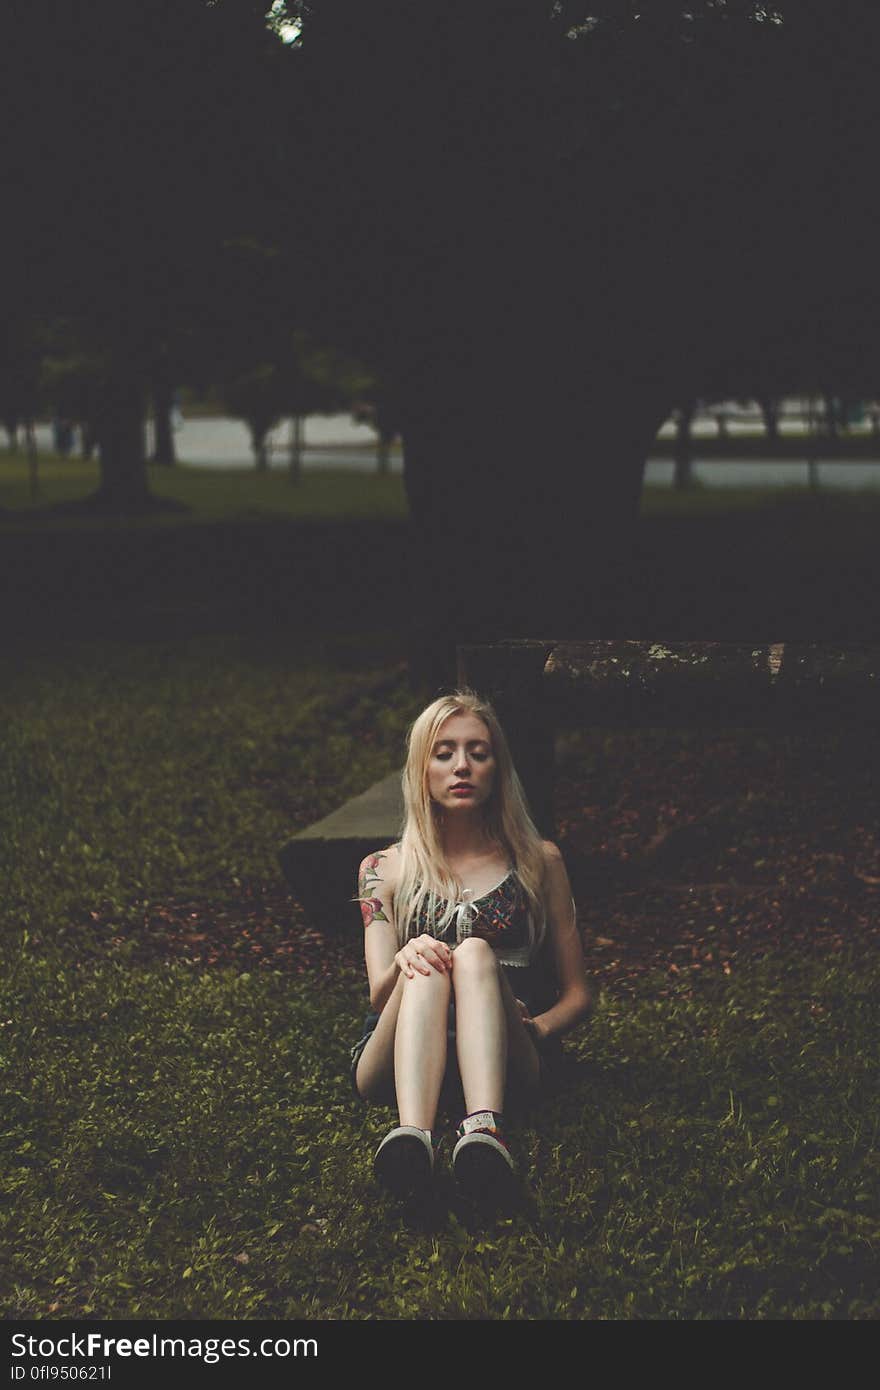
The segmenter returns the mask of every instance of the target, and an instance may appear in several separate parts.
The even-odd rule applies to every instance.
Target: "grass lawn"
[[[875,1318],[878,1314],[876,1018],[880,964],[857,948],[769,952],[738,962],[733,974],[644,971],[628,989],[597,968],[598,1002],[593,1022],[568,1039],[568,1089],[511,1130],[527,1190],[521,1208],[487,1219],[462,1206],[441,1175],[436,1200],[411,1213],[376,1198],[369,1158],[392,1112],[361,1109],[348,1091],[347,1056],[367,1000],[355,908],[335,942],[319,940],[282,885],[274,853],[284,838],[399,764],[405,727],[418,705],[392,650],[364,637],[286,649],[276,638],[22,646],[0,696],[0,868],[4,964],[0,1000],[4,1094],[0,1204],[0,1308],[6,1318],[786,1318]]]
[[[80,963],[56,951],[24,950],[4,1001],[8,1108],[4,1128],[4,1315],[8,1317],[529,1318],[857,1318],[877,1317],[876,1001],[879,971],[855,960],[809,965],[771,959],[731,983],[654,999],[649,979],[642,998],[622,1000],[603,993],[593,1025],[571,1048],[572,1076],[565,1096],[546,1105],[538,1121],[513,1126],[512,1139],[532,1195],[520,1211],[486,1220],[462,1208],[443,1177],[437,1200],[406,1213],[376,1197],[368,1162],[392,1115],[358,1110],[343,1074],[363,989],[351,970],[341,967],[336,985],[274,971],[198,971],[182,963],[132,967],[123,958]],[[818,1030],[809,1003],[819,995],[830,1015]]]
[[[153,515],[133,520],[41,517],[40,524],[64,528],[172,527],[198,522],[234,521],[398,518],[408,514],[401,477],[350,470],[305,470],[299,483],[292,484],[284,470],[260,474],[253,470],[213,469],[180,465],[173,468],[149,466],[149,484],[155,495],[184,503],[190,511]],[[32,526],[39,508],[86,497],[98,487],[99,479],[98,463],[41,456],[39,468],[40,494],[36,501],[31,498],[27,464],[24,454],[0,454],[0,529],[25,524]]]
[[[0,530],[34,526],[64,529],[176,527],[194,522],[406,518],[408,511],[402,477],[349,470],[305,470],[298,484],[291,484],[284,470],[261,474],[254,471],[181,466],[148,468],[150,487],[156,495],[182,502],[191,510],[178,513],[154,514],[135,520],[40,516],[40,508],[86,497],[99,486],[98,464],[41,455],[39,467],[40,493],[35,502],[31,496],[25,455],[0,452]],[[798,517],[842,509],[854,517],[880,515],[880,489],[870,486],[856,492],[811,491],[805,487],[694,487],[684,492],[652,485],[643,490],[641,513],[645,518],[717,516],[732,512],[792,511]]]

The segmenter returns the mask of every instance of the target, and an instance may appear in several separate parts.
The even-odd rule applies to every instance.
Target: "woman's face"
[[[445,810],[454,812],[464,808],[472,809],[484,805],[490,798],[495,781],[496,767],[489,729],[481,719],[468,711],[449,716],[441,725],[430,753],[427,770],[428,789],[432,800]]]

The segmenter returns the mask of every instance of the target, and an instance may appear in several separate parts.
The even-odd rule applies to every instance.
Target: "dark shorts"
[[[379,1019],[379,1014],[370,1011],[365,1017],[363,1026],[364,1030],[363,1034],[350,1050],[351,1061],[350,1068],[350,1076],[353,1089],[358,1099],[362,1099],[357,1088],[356,1073],[361,1054],[372,1036]],[[449,1063],[457,1069],[455,1061],[455,1034],[454,1001],[450,1001],[447,1037]]]
[[[562,1057],[561,1039],[553,1038],[538,1046],[541,1069],[541,1088],[550,1088],[557,1084]],[[371,1011],[364,1017],[363,1034],[350,1050],[350,1079],[356,1098],[363,1100],[357,1088],[356,1073],[359,1060],[377,1025],[380,1014]],[[450,1000],[447,1033],[448,1052],[447,1072],[444,1082],[444,1092],[460,1084],[456,1055],[455,1011],[454,1000]]]

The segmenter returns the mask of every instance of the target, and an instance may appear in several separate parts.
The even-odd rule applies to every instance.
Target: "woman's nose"
[[[456,759],[455,772],[456,774],[463,773],[468,773],[469,769],[467,759],[465,753],[460,753]]]

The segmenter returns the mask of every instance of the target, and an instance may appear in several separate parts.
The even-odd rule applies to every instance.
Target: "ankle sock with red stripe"
[[[458,1138],[462,1138],[466,1135],[477,1132],[489,1134],[507,1148],[503,1135],[503,1113],[489,1110],[478,1110],[466,1115],[456,1131]]]

